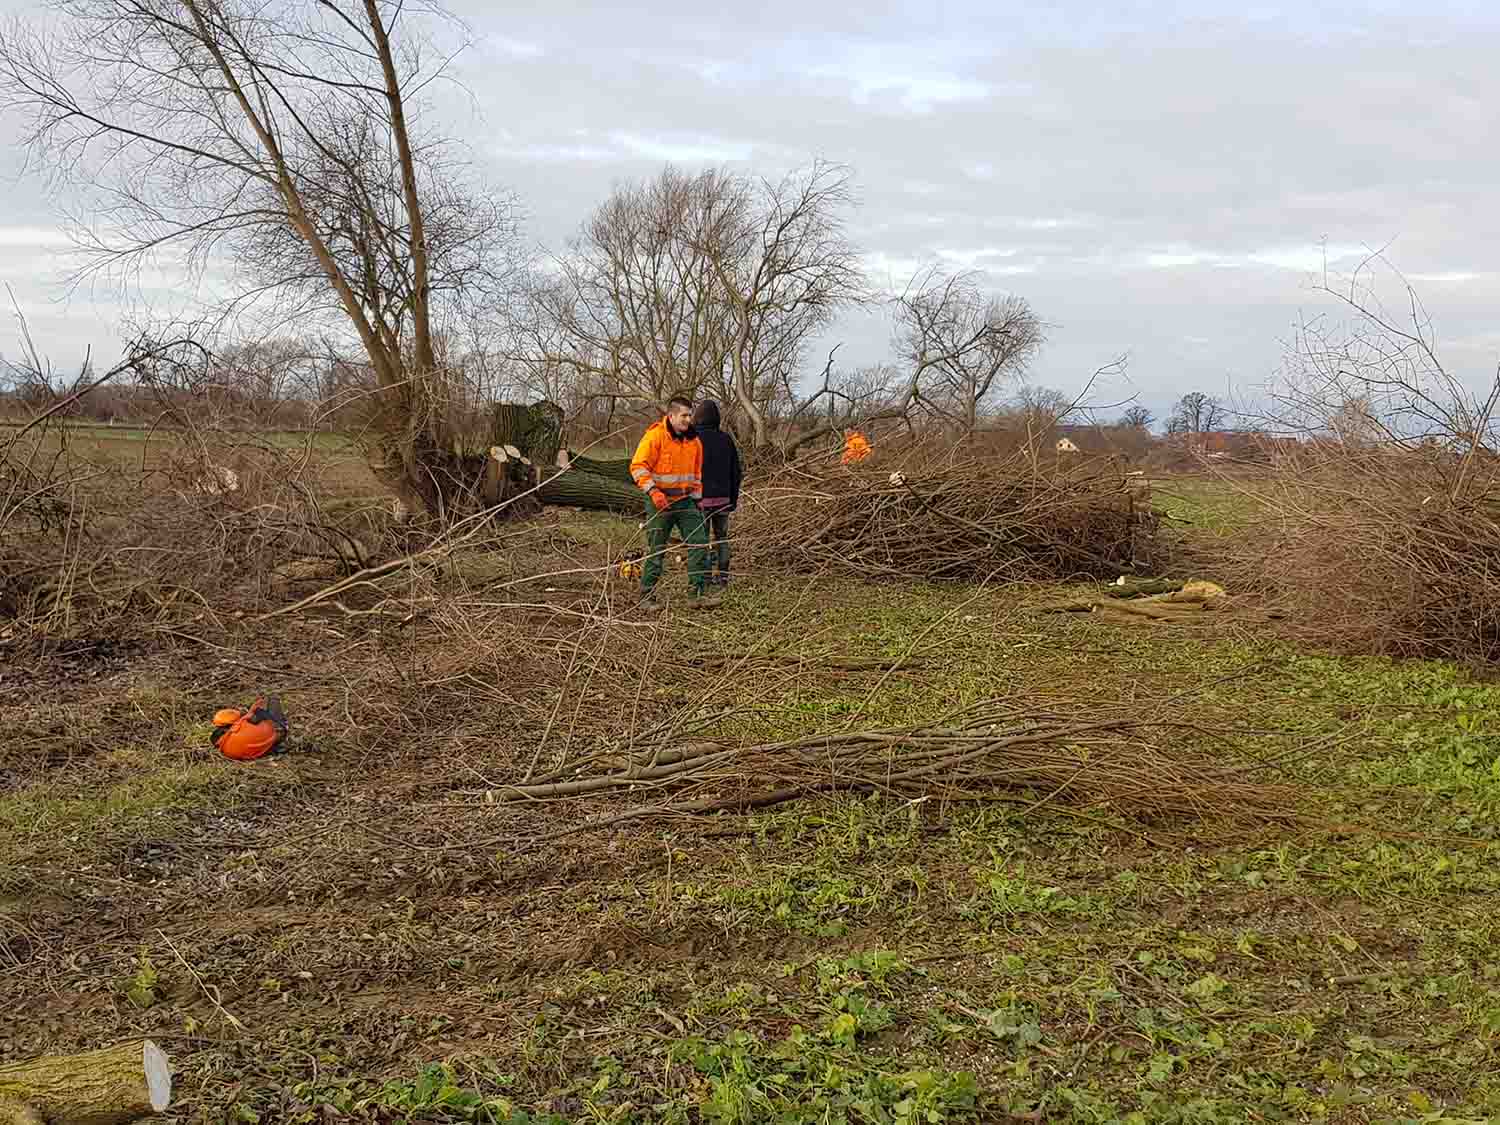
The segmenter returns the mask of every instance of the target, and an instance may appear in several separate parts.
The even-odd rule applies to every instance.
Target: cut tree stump
[[[485,467],[485,474],[481,489],[481,499],[490,508],[506,503],[506,517],[531,515],[539,510],[541,501],[533,494],[527,495],[535,485],[536,475],[530,460],[519,453],[514,446],[495,445],[490,448]]]
[[[166,1055],[149,1039],[67,1056],[46,1056],[22,1063],[0,1064],[0,1125],[124,1125],[164,1112],[171,1100],[171,1073]]]

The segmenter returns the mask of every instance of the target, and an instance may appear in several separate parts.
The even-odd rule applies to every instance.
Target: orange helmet
[[[210,738],[216,748],[227,758],[240,761],[254,760],[280,749],[288,733],[288,726],[277,697],[258,697],[248,712],[233,708],[222,708],[215,712],[213,719],[216,727]]]

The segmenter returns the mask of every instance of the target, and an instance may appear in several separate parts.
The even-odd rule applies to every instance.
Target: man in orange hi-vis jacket
[[[688,546],[689,605],[699,609],[720,605],[721,599],[706,592],[707,568],[707,531],[701,507],[703,448],[692,426],[692,402],[679,396],[671,398],[666,416],[645,431],[630,466],[632,477],[645,494],[647,553],[641,576],[642,608],[660,608],[654,591],[663,570],[663,558],[675,526]]]
[[[870,455],[872,448],[870,444],[863,434],[857,430],[849,432],[841,459],[841,464],[850,465],[863,460]]]

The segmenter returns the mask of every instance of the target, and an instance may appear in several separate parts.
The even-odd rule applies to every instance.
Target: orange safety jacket
[[[638,446],[630,466],[632,478],[647,495],[659,488],[672,504],[684,498],[702,500],[702,444],[697,437],[678,439],[668,432],[668,422],[664,418],[648,428]]]
[[[841,459],[842,464],[849,465],[863,460],[870,455],[872,447],[862,433],[855,431],[848,436]]]

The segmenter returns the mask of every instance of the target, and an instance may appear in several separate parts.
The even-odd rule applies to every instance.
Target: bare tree
[[[263,426],[282,426],[305,422],[308,410],[316,406],[323,355],[317,341],[274,336],[270,339],[241,341],[220,349],[210,366],[208,376],[217,389],[222,389],[244,421]]]
[[[783,417],[779,418],[783,432],[783,451],[788,457],[804,446],[850,428],[867,425],[877,420],[901,417],[903,413],[901,388],[904,384],[902,370],[890,363],[863,366],[851,371],[835,367],[836,345],[830,352],[822,372],[814,382],[812,391],[799,399],[788,380],[783,399],[788,405]]]
[[[1219,400],[1203,392],[1193,391],[1182,396],[1175,405],[1167,423],[1168,434],[1198,435],[1221,429],[1227,413]]]
[[[1119,426],[1143,430],[1148,430],[1155,421],[1155,416],[1149,408],[1141,405],[1135,405],[1128,408],[1122,415],[1119,422]]]
[[[48,28],[15,25],[0,36],[0,103],[27,119],[29,150],[63,187],[77,189],[104,224],[78,227],[87,270],[137,267],[164,255],[194,272],[229,271],[234,295],[225,312],[271,308],[303,327],[320,314],[334,312],[356,337],[372,374],[377,470],[409,502],[437,511],[444,503],[439,467],[449,444],[434,336],[445,312],[510,264],[495,265],[513,234],[507,203],[461,186],[452,143],[421,130],[424,91],[445,72],[450,53],[428,42],[431,34],[456,27],[432,7],[371,0],[57,0],[60,22]]]
[[[807,339],[829,323],[839,310],[861,297],[863,281],[856,253],[843,228],[843,213],[853,202],[848,172],[839,166],[819,161],[803,172],[790,175],[776,184],[761,180],[748,194],[748,207],[706,208],[705,233],[696,241],[708,257],[729,301],[733,327],[729,392],[748,419],[752,444],[758,448],[768,444],[767,415],[761,404],[774,397],[798,365]]]
[[[1024,298],[1018,296],[988,297],[981,292],[973,275],[947,275],[929,269],[897,301],[897,348],[909,371],[903,406],[920,403],[947,420],[958,423],[969,435],[976,429],[982,409],[995,399],[1006,382],[1020,379],[1046,339],[1043,325]]]
[[[1020,388],[1011,401],[1010,412],[1020,426],[1032,435],[1044,435],[1075,409],[1075,403],[1073,397],[1057,389],[1027,385]]]
[[[700,248],[706,209],[723,209],[742,219],[746,185],[714,170],[692,177],[669,167],[654,181],[620,187],[591,217],[559,261],[560,278],[542,280],[532,297],[539,315],[531,324],[538,367],[571,369],[581,377],[597,379],[607,396],[659,404],[679,390],[696,390],[706,383],[721,395],[731,339],[728,304],[711,262]]]
[[[1448,370],[1440,354],[1432,321],[1414,287],[1380,254],[1371,254],[1342,282],[1326,276],[1315,289],[1335,301],[1345,318],[1321,314],[1301,321],[1289,346],[1282,374],[1272,387],[1270,427],[1283,433],[1350,438],[1409,450],[1438,443],[1463,453],[1466,464],[1475,453],[1500,451],[1500,430],[1495,421],[1500,401],[1500,369],[1479,392]],[[1382,277],[1400,295],[1394,307],[1381,298]]]
[[[995,402],[1004,386],[1021,378],[1045,339],[1044,327],[1023,297],[986,297],[979,289],[975,275],[951,275],[931,267],[915,276],[901,294],[892,299],[896,322],[894,345],[901,365],[879,367],[879,391],[865,397],[863,409],[798,434],[785,448],[788,455],[844,426],[903,420],[909,425],[921,412],[973,433],[984,410]],[[830,359],[819,386],[792,411],[794,419],[809,415],[815,407],[829,411],[838,397]]]
[[[821,162],[776,184],[714,169],[691,177],[670,167],[652,182],[622,187],[600,207],[560,261],[560,276],[538,286],[531,332],[534,364],[568,368],[599,385],[598,394],[659,405],[676,390],[706,390],[732,406],[745,422],[751,444],[765,445],[772,406],[785,392],[802,359],[805,344],[842,306],[859,299],[861,281],[855,254],[842,229],[842,211],[850,201],[847,174]]]

